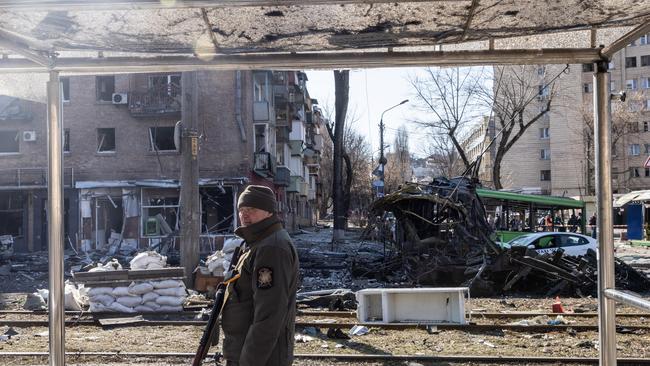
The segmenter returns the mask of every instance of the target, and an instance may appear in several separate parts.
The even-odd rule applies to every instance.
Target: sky
[[[357,131],[365,136],[372,146],[372,150],[377,157],[380,146],[379,139],[379,123],[382,112],[408,98],[409,102],[389,111],[384,114],[385,133],[384,140],[386,145],[392,145],[398,128],[403,125],[409,130],[409,144],[411,152],[417,156],[425,155],[422,147],[426,142],[426,134],[422,132],[422,128],[409,122],[416,119],[427,119],[426,114],[419,110],[409,78],[413,78],[422,69],[414,68],[381,68],[377,69],[356,69],[350,71],[350,99],[348,109],[349,113],[353,112],[357,117],[354,127]],[[317,99],[321,109],[334,111],[334,79],[332,70],[327,71],[307,71],[308,80],[307,87],[311,98]]]

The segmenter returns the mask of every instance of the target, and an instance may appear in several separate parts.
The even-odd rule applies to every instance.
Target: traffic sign
[[[645,160],[644,165],[645,168],[650,168],[650,156],[647,156],[649,157]]]

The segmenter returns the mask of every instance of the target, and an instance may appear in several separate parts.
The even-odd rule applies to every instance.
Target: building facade
[[[555,65],[539,66],[531,71],[539,77],[539,93],[526,110],[529,118],[542,107],[553,92],[551,111],[529,128],[506,155],[502,165],[502,182],[505,189],[560,196],[580,197],[586,199],[595,193],[593,150],[593,64],[581,65],[570,65],[568,71],[561,73],[565,66]],[[647,188],[650,183],[650,169],[643,168],[643,163],[650,153],[650,48],[647,34],[616,54],[610,64],[610,89],[614,94],[624,90],[627,94],[626,101],[612,100],[613,161],[612,161],[614,192],[621,193]],[[560,73],[551,92],[542,88]]]
[[[102,248],[118,238],[123,246],[137,248],[154,247],[166,241],[179,246],[181,145],[181,74],[129,74],[62,77],[64,142],[65,214],[65,243],[74,247],[91,250]],[[198,73],[199,107],[199,178],[201,210],[201,251],[213,250],[237,225],[236,200],[238,193],[248,183],[263,184],[275,189],[279,204],[279,214],[289,229],[312,225],[316,218],[319,151],[320,114],[309,97],[306,87],[306,76],[301,72],[245,71],[202,71]],[[0,235],[13,235],[16,251],[46,250],[47,165],[46,103],[10,95],[0,97]],[[45,88],[43,83],[33,88]]]

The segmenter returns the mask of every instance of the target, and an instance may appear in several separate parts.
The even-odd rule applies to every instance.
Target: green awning
[[[509,192],[489,190],[490,189],[476,189],[478,196],[482,199],[491,199],[502,200],[512,202],[511,206],[519,206],[523,203],[533,203],[538,208],[557,208],[561,209],[580,208],[585,208],[585,203],[582,201],[569,198],[549,196],[524,194]]]

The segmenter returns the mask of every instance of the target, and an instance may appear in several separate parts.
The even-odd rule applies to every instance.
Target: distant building
[[[492,174],[493,158],[496,151],[496,143],[492,143],[495,137],[495,129],[494,120],[490,120],[486,115],[482,121],[469,130],[467,137],[460,143],[469,162],[475,162],[480,156],[481,160],[478,175],[479,180],[484,186],[488,187],[492,186]]]
[[[550,112],[528,129],[517,143],[506,154],[502,164],[502,183],[506,189],[537,191],[544,194],[585,198],[595,195],[593,139],[588,129],[585,133],[586,121],[594,116],[591,108],[593,97],[593,64],[581,65],[570,65],[570,70],[559,78]],[[650,169],[643,167],[644,160],[650,155],[650,35],[644,35],[624,49],[615,54],[610,65],[610,89],[614,92],[621,90],[627,91],[627,104],[623,107],[628,109],[627,125],[617,127],[619,133],[613,132],[614,139],[612,167],[614,193],[622,193],[647,188],[650,184]],[[565,67],[557,65],[538,66],[533,72],[539,79],[540,93],[530,106],[528,114],[532,114],[545,103],[547,97],[542,86]],[[611,101],[615,108],[621,102]]]

